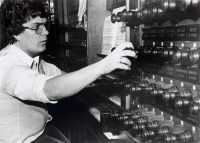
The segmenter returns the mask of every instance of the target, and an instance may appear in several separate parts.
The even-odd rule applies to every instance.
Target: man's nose
[[[49,32],[44,25],[43,28],[42,35],[48,35],[49,33]]]

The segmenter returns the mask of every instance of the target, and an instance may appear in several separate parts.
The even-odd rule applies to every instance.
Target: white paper
[[[87,0],[79,0],[79,5],[78,16],[78,20],[80,24],[82,20],[82,18],[86,10],[86,8]]]
[[[109,140],[112,139],[118,139],[118,135],[114,135],[110,132],[105,132],[104,134]]]
[[[102,50],[102,54],[109,55],[111,53],[111,49],[114,47],[116,48],[117,46],[126,41],[126,23],[124,22],[118,22],[112,23],[111,20],[111,16],[107,16],[109,17],[106,17],[104,22],[103,37]],[[125,6],[118,8],[113,10],[113,13],[117,14],[118,12],[122,12],[125,8]]]

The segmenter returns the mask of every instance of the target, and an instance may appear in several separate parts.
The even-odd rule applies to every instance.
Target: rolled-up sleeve
[[[11,95],[22,100],[41,101],[39,102],[48,103],[57,103],[57,101],[50,101],[46,96],[43,91],[44,86],[46,81],[56,76],[49,76],[42,74],[41,74],[36,71],[31,70],[30,68],[25,66],[19,65],[16,66],[14,66],[9,69],[4,76],[1,81],[1,85],[4,91],[5,91]]]

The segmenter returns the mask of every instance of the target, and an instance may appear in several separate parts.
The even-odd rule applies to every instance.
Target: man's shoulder
[[[0,51],[0,63],[3,64],[11,63],[11,62],[15,61],[15,62],[19,60],[18,56],[16,56],[18,55],[8,49],[2,49],[4,50]]]
[[[19,63],[20,63],[20,59],[18,58],[17,54],[16,54],[11,50],[10,49],[8,46],[6,47],[0,51],[0,68],[5,68],[14,64]]]
[[[8,45],[0,51],[0,58],[8,58],[9,56],[14,58],[18,56],[17,55],[14,51],[12,45]]]

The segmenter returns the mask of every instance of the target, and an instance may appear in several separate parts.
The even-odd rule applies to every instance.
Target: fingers
[[[100,62],[103,68],[103,74],[112,72],[113,70],[117,69],[130,70],[131,68],[131,62],[129,58],[129,57],[133,57],[135,58],[137,57],[136,53],[132,50],[125,50],[123,49],[130,48],[134,49],[132,43],[130,42],[126,42],[121,44],[112,52],[112,53],[107,56]]]
[[[125,42],[121,44],[112,52],[117,52],[122,51],[126,48],[128,47],[129,48],[133,48],[133,46],[131,42]]]
[[[132,43],[130,42],[125,42],[121,44],[113,51],[113,54],[118,54],[118,52],[121,57],[124,56],[128,56],[137,58],[137,56],[135,52],[131,50],[125,50],[123,49],[129,48],[133,48],[134,50]]]
[[[130,50],[126,50],[122,51],[116,54],[119,54],[120,57],[124,57],[127,56],[137,58],[137,56],[135,52]]]
[[[115,63],[112,65],[116,68],[114,69],[119,69],[130,70],[131,69],[130,66],[129,66],[125,64],[119,63]]]
[[[128,65],[130,67],[131,66],[131,62],[128,58],[124,57],[121,57],[120,62],[120,63]]]

